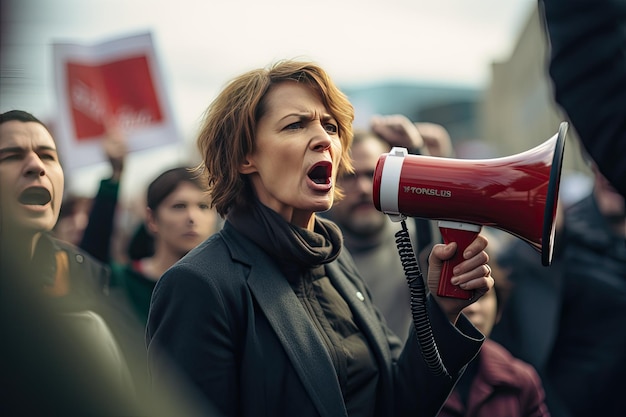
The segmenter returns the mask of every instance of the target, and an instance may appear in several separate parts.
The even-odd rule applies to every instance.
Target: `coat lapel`
[[[227,239],[234,258],[252,266],[248,280],[248,286],[281,342],[302,382],[322,417],[347,416],[336,374],[327,350],[297,297],[283,275],[257,246],[236,237],[235,240]],[[231,233],[221,233],[225,236]],[[342,410],[342,414],[337,414]]]

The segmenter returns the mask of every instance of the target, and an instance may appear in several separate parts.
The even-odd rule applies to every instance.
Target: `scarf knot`
[[[264,250],[273,258],[277,260],[283,269],[291,269],[295,267],[301,271],[310,269],[331,262],[337,258],[341,250],[343,242],[339,227],[331,221],[316,216],[313,231],[291,224],[276,212],[256,200],[253,204],[243,207],[232,208],[227,219],[235,229],[249,238]]]

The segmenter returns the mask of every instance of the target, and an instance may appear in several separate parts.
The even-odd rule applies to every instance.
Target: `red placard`
[[[169,101],[150,32],[136,35],[120,37],[96,44],[86,44],[79,42],[53,44],[53,50],[59,114],[56,136],[65,169],[71,170],[107,161],[100,145],[107,132],[106,127],[112,125],[122,128],[127,139],[129,152],[133,152],[172,144],[181,141],[175,125]]]
[[[147,60],[145,56],[136,56],[97,65],[89,65],[70,61],[66,63],[67,93],[69,98],[75,136],[79,141],[92,139],[105,133],[105,124],[108,118],[114,115],[123,126],[138,126],[151,124],[163,121],[163,113],[156,94],[154,83]]]

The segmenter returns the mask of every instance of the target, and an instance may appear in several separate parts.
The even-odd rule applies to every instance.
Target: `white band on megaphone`
[[[400,214],[398,205],[399,185],[404,158],[408,153],[407,148],[393,147],[386,157],[381,176],[380,191],[380,203],[381,211],[390,215],[396,215]]]

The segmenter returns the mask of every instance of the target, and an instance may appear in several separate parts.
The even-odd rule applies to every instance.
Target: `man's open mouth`
[[[51,196],[50,192],[46,189],[42,187],[32,187],[25,190],[20,194],[19,199],[19,203],[27,205],[43,205],[48,204],[51,200]]]

